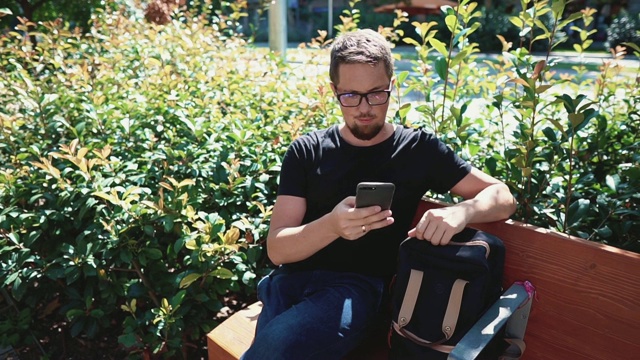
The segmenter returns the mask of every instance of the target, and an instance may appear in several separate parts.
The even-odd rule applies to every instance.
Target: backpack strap
[[[393,327],[398,333],[407,338],[420,345],[430,347],[442,352],[450,352],[453,346],[439,345],[451,338],[455,331],[458,319],[464,291],[465,287],[469,282],[458,278],[453,284],[443,322],[442,327],[444,337],[441,341],[431,342],[425,340],[408,331],[404,328],[410,321],[415,308],[423,277],[423,272],[415,269],[411,269],[408,283],[398,317],[397,323],[393,321]]]
[[[423,272],[415,269],[411,269],[410,275],[405,293],[401,307],[398,317],[398,326],[401,328],[407,325],[410,321],[416,305],[417,299],[422,282],[423,276]]]
[[[456,279],[452,287],[447,308],[444,317],[442,326],[442,330],[447,340],[451,338],[455,331],[460,311],[464,290],[465,287],[468,283],[468,281],[460,279]]]

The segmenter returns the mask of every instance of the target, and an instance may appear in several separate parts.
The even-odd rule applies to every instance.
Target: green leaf
[[[234,275],[229,269],[223,268],[219,268],[210,273],[212,274],[211,275],[221,279],[229,279],[233,277]]]
[[[133,333],[128,333],[130,334],[120,335],[118,338],[118,342],[124,346],[126,348],[132,348],[138,344],[139,344],[139,342],[135,334]]]
[[[253,279],[254,280],[257,277],[255,273],[248,271],[244,273],[244,274],[242,277],[242,281],[245,285],[249,285]]]
[[[120,260],[124,263],[131,263],[133,256],[131,252],[131,251],[125,249],[120,252]]]
[[[26,292],[27,287],[28,283],[23,283],[21,278],[17,277],[13,283],[12,288],[12,293],[16,300],[20,301]]]
[[[68,320],[72,320],[77,317],[82,315],[86,312],[82,309],[72,309],[68,311],[67,311],[65,315]]]
[[[553,84],[545,84],[538,86],[535,90],[536,94],[539,94],[544,92],[553,86]]]
[[[625,42],[621,44],[628,47],[629,47],[635,50],[635,51],[640,53],[640,46],[637,45],[637,44],[630,42]]]
[[[456,46],[458,43],[461,37],[465,36],[471,29],[472,28],[466,28],[461,31],[454,37],[453,44],[452,46]]]
[[[199,279],[202,275],[203,274],[196,273],[192,273],[187,275],[180,281],[179,287],[182,289],[189,287],[192,283]]]
[[[566,2],[565,0],[554,0],[551,5],[551,9],[555,18],[559,19],[563,13],[565,8]]]
[[[487,171],[490,175],[495,175],[497,171],[497,165],[498,161],[493,157],[487,157],[485,160],[485,167]]]
[[[104,317],[104,311],[100,309],[94,309],[90,311],[90,316],[96,318],[100,318]]]
[[[582,17],[582,13],[581,12],[577,12],[570,15],[565,19],[563,21],[559,22],[557,28],[564,28],[565,26]]]
[[[409,71],[402,71],[397,75],[396,82],[396,86],[398,86],[402,85],[408,76],[409,75]]]
[[[465,49],[457,53],[451,61],[451,67],[455,67],[458,64],[468,56],[468,52],[466,47]]]
[[[542,34],[537,36],[531,41],[534,42],[539,40],[548,39],[549,37],[549,35],[547,34]]]
[[[513,24],[518,28],[522,28],[524,27],[524,23],[522,19],[520,17],[516,16],[513,16],[509,18],[509,21]]]
[[[71,327],[70,333],[72,337],[77,337],[82,331],[84,327],[86,318],[82,317]]]
[[[555,131],[550,127],[545,127],[542,131],[543,133],[550,141],[555,142],[557,141],[557,137]],[[556,125],[557,126],[560,124]]]
[[[412,104],[408,102],[406,103],[405,103],[400,107],[399,112],[400,118],[405,119],[408,113],[411,109],[412,108]]]
[[[415,40],[411,38],[407,37],[406,37],[402,39],[404,40],[403,41],[408,44],[411,45],[418,47],[422,46]]]
[[[429,42],[431,45],[433,47],[441,54],[445,57],[448,55],[448,52],[444,43],[439,40],[435,38],[431,38],[430,37]]]
[[[620,177],[616,175],[616,176],[607,175],[605,179],[605,182],[608,187],[615,192],[617,192],[617,187],[620,182]]]
[[[184,247],[186,239],[188,239],[184,236],[182,236],[175,241],[173,248],[174,253],[178,254],[180,250]],[[193,250],[192,248],[191,250]]]
[[[66,280],[67,285],[69,285],[73,283],[79,279],[81,274],[79,268],[75,266],[68,268],[65,270]]]
[[[596,231],[599,236],[606,239],[611,237],[613,235],[613,231],[607,226],[605,226],[603,227],[596,230]]]
[[[567,219],[567,226],[570,228],[580,223],[580,222],[585,216],[588,212],[590,205],[590,201],[587,199],[579,199],[571,204],[568,210]]]
[[[435,66],[436,72],[443,81],[445,80],[447,75],[448,67],[447,61],[445,57],[438,57],[435,62]]]
[[[18,271],[17,271],[12,273],[4,280],[3,285],[3,286],[7,286],[17,280],[20,274]]]
[[[459,22],[456,15],[454,14],[450,15],[447,15],[445,18],[445,22],[450,32],[455,33],[456,28],[458,27],[460,23]]]
[[[177,294],[173,296],[170,302],[171,306],[175,309],[181,305],[187,293],[186,290],[180,290]]]
[[[173,216],[165,216],[162,221],[163,223],[165,232],[169,233],[173,230],[174,224],[174,220]]]
[[[163,252],[160,250],[156,248],[146,248],[143,250],[147,258],[154,260],[158,260],[162,258],[163,256]]]

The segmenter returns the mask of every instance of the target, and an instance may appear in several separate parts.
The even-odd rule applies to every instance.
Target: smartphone
[[[356,208],[378,205],[384,210],[388,210],[391,206],[395,189],[395,185],[393,183],[375,182],[362,182],[357,185],[356,198]]]

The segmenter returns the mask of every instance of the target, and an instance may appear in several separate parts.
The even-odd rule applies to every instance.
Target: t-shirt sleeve
[[[305,150],[305,143],[301,138],[297,138],[290,146],[283,157],[278,188],[278,195],[288,195],[306,198],[307,192],[306,180],[307,176],[306,162],[305,158],[309,152]]]
[[[470,172],[472,168],[470,164],[461,158],[450,148],[446,144],[439,140],[434,136],[430,135],[429,146],[433,151],[429,151],[435,156],[431,159],[434,171],[432,173],[432,190],[441,193],[445,193],[449,191]]]

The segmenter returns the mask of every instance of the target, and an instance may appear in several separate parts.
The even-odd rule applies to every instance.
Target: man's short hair
[[[386,39],[380,34],[370,29],[362,29],[356,31],[344,33],[337,37],[334,42],[331,50],[330,73],[331,83],[338,84],[339,80],[339,66],[342,64],[365,64],[376,65],[382,61],[389,79],[393,77],[394,64],[390,46]]]

